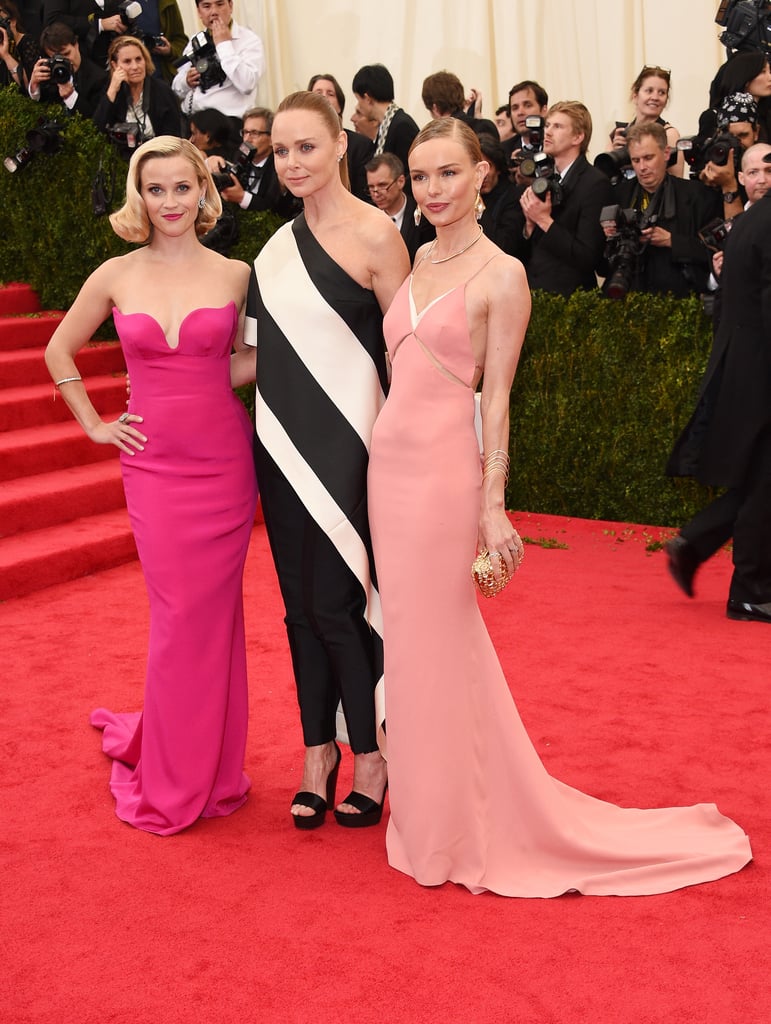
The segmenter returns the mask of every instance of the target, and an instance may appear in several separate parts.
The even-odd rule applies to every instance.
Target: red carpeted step
[[[116,453],[114,446],[96,444],[87,437],[78,423],[72,420],[63,422],[0,433],[0,481],[9,480],[114,458]]]
[[[50,339],[64,315],[62,311],[48,311],[43,313],[26,316],[0,316],[0,351],[11,351],[15,349],[33,347],[46,344]]]
[[[119,461],[117,457],[110,461],[103,461],[84,466],[75,466],[52,472],[6,481],[0,493],[0,536],[7,537],[20,532],[39,529],[71,521],[84,516],[106,512],[125,505]]]
[[[0,286],[0,315],[33,313],[40,310],[40,305],[38,295],[28,284],[13,282]]]
[[[72,415],[63,399],[56,399],[52,383],[0,390],[0,431],[23,429],[37,425],[70,420]],[[105,376],[90,377],[87,385],[91,400],[100,415],[118,414],[126,408],[126,389],[124,376]]]
[[[0,541],[0,601],[25,595],[50,586],[132,561],[136,558],[136,549],[126,510],[120,509],[82,518],[62,525],[25,533]]]
[[[38,383],[49,383],[51,379],[44,358],[45,346],[19,349],[11,351],[0,351],[0,387],[12,387],[30,385]],[[83,376],[120,374],[125,372],[125,362],[120,344],[116,342],[95,342],[82,349],[76,360],[79,373]]]

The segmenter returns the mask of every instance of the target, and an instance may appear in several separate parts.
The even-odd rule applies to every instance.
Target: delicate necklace
[[[466,245],[459,250],[448,256],[438,259],[430,259],[430,263],[435,265],[446,262],[463,254],[480,240],[483,234],[483,229],[480,224],[478,234]],[[438,240],[435,240],[431,247],[425,255],[424,259],[430,257],[436,245]]]

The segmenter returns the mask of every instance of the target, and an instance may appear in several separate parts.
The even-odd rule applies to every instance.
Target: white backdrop
[[[614,120],[630,119],[629,86],[645,63],[672,68],[672,99],[666,115],[684,136],[695,130],[699,113],[707,106],[708,85],[724,56],[714,19],[719,0],[445,0],[234,0],[235,19],[257,31],[265,44],[268,69],[260,87],[259,101],[273,108],[286,93],[305,87],[312,73],[334,73],[346,91],[346,126],[354,105],[350,87],[354,72],[363,64],[383,62],[395,77],[396,99],[421,125],[429,118],[420,100],[421,82],[428,73],[443,69],[454,71],[467,87],[474,86],[482,91],[486,116],[506,100],[511,84],[528,77],[540,81],[552,100],[580,99],[590,108],[595,124],[593,153],[604,147],[604,139]],[[188,33],[199,29],[194,0],[178,0]]]

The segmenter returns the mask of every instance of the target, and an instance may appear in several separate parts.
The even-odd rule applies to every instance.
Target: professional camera
[[[143,140],[141,130],[138,124],[134,122],[121,122],[106,126],[105,131],[110,141],[120,148],[131,150],[135,149]]]
[[[543,147],[543,142],[545,119],[540,116],[534,115],[528,116],[525,120],[525,131],[521,133],[522,149],[532,152],[540,151]]]
[[[701,142],[698,136],[680,139],[677,143],[677,150],[683,153],[685,161],[689,165],[691,178],[698,178],[700,173],[708,162],[724,168],[733,157],[735,172],[740,170],[743,150],[740,140],[730,132],[722,131]]]
[[[141,14],[143,9],[138,0],[123,0],[110,8],[111,12],[119,14],[127,29],[126,33],[140,40],[151,51],[157,47],[163,45],[166,40],[163,35],[153,35],[145,32],[139,25],[136,20]]]
[[[60,133],[65,128],[61,124],[41,118],[35,128],[29,130],[26,135],[27,145],[19,150],[14,156],[6,157],[3,162],[6,169],[9,173],[15,173],[29,164],[36,153],[54,154],[61,148],[62,142]]]
[[[252,159],[257,148],[246,142],[242,142],[239,146],[235,160],[231,162],[226,162],[220,170],[212,173],[214,184],[220,193],[233,184],[231,175],[235,177],[245,190],[250,180]]]
[[[726,29],[719,38],[729,54],[741,50],[759,50],[771,58],[771,4],[766,0],[722,0],[715,18],[716,23]]]
[[[698,231],[698,236],[705,246],[712,251],[721,251],[725,246],[729,234],[733,226],[735,218],[724,219],[717,217],[710,221]]]
[[[72,80],[74,71],[72,63],[69,59],[60,54],[56,54],[52,57],[44,58],[44,63],[50,72],[50,81],[54,84],[59,85],[68,83]]]
[[[227,76],[222,67],[214,44],[211,36],[208,32],[202,31],[191,37],[190,42],[192,53],[184,56],[173,63],[178,69],[190,62],[200,76],[199,86],[202,92],[226,82]]]
[[[546,195],[551,194],[552,208],[556,208],[563,201],[564,195],[552,157],[543,152],[537,152],[531,157],[525,157],[520,164],[519,168],[521,176],[531,179],[531,188],[533,192],[541,201],[546,202]]]
[[[647,241],[641,237],[643,231],[655,225],[658,216],[648,210],[641,212],[634,209],[622,209],[619,204],[603,207],[600,214],[600,222],[613,222],[616,226],[617,233],[607,240],[604,254],[609,266],[609,272],[605,280],[604,290],[608,297],[614,299],[623,299],[628,292],[634,279],[639,257],[646,247]]]

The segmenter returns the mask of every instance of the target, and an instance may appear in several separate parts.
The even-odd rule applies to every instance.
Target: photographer
[[[619,234],[616,222],[604,221],[602,226],[607,239],[615,239],[606,249],[608,277],[603,287],[606,293],[616,271],[623,268],[628,277],[627,290],[667,293],[680,297],[705,291],[709,269],[709,253],[698,237],[698,230],[720,212],[697,183],[677,178],[667,173],[670,152],[664,127],[654,122],[634,126],[628,130],[627,138],[630,162],[635,174],[635,179],[621,179],[613,188],[613,200],[621,210],[634,212],[638,219]],[[616,261],[619,255],[627,265],[619,269]]]
[[[229,116],[240,120],[246,110],[253,104],[259,80],[264,71],[265,65],[262,41],[254,32],[237,24],[232,18],[233,0],[196,0],[197,12],[206,32],[193,37],[183,53],[193,59],[181,66],[172,83],[172,88],[181,101],[184,114],[188,117],[197,110],[214,108]],[[197,59],[194,54],[202,48],[203,52]]]
[[[611,201],[612,191],[607,177],[591,166],[585,156],[592,136],[592,121],[588,109],[579,101],[553,103],[546,116],[543,149],[551,163],[549,187],[541,190],[538,178],[521,193],[520,203],[524,219],[522,235],[526,242],[525,250],[518,254],[525,264],[530,287],[568,296],[578,288],[592,289],[597,287],[596,271],[602,259],[604,239],[599,220],[600,210]]]
[[[170,86],[178,70],[174,62],[180,58],[188,42],[177,0],[141,0],[142,12],[133,19],[129,34],[135,35],[144,42],[152,57],[156,67],[155,76],[161,78]]]
[[[43,23],[46,28],[54,23],[67,25],[77,37],[83,57],[93,60],[99,67],[106,66],[106,56],[111,41],[118,35],[124,34],[129,28],[129,18],[121,14],[118,0],[45,0],[43,7]]]
[[[102,93],[107,83],[107,74],[81,53],[77,38],[72,30],[64,24],[55,23],[46,27],[41,34],[40,45],[46,55],[35,63],[30,79],[29,94],[31,99],[47,103],[61,103],[71,112],[75,111],[88,118],[92,118]]]
[[[40,56],[40,51],[36,42],[32,35],[26,34],[17,5],[13,0],[0,0],[0,86],[16,83],[22,92],[26,93],[30,77],[35,63]]]
[[[301,205],[283,189],[276,173],[271,144],[271,132],[273,120],[273,112],[266,108],[251,108],[245,113],[241,132],[242,140],[242,149],[231,164],[220,156],[209,156],[206,161],[223,199],[238,206],[242,209],[257,212],[269,210],[291,218],[301,209]]]
[[[152,58],[143,42],[130,36],[123,36],[113,40],[108,55],[111,75],[106,90],[95,110],[93,119],[98,128],[109,133],[111,127],[120,127],[129,139],[118,143],[119,152],[124,159],[128,159],[135,148],[148,139],[162,135],[182,136],[180,112],[176,99],[168,84],[152,76],[154,68]]]
[[[723,217],[728,218],[741,214],[747,196],[740,187],[739,168],[742,153],[758,142],[757,105],[749,93],[735,93],[728,96],[722,101],[717,114],[717,135],[706,144],[703,154],[708,158],[698,177],[701,182],[711,188],[720,190],[723,204]]]

